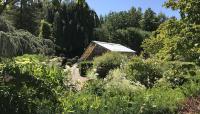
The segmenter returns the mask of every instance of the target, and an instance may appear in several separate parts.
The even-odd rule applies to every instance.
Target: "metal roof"
[[[120,44],[111,43],[96,41],[92,41],[95,43],[111,51],[116,52],[124,52],[135,53],[135,51]]]

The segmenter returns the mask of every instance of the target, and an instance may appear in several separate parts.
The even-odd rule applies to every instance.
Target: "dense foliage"
[[[179,1],[175,0],[167,0],[167,2],[165,4],[166,7],[171,8],[174,10],[180,10],[180,14],[182,18],[182,20],[183,20],[190,23],[195,24],[200,24],[200,17],[199,19],[200,11],[200,4],[199,0],[177,0]]]
[[[37,37],[33,35],[29,32],[24,30],[15,30],[15,29],[9,22],[2,18],[0,18],[0,56],[3,57],[11,57],[19,55],[28,54],[32,54],[36,53],[45,54],[49,55],[54,54],[54,47],[55,47],[53,43],[50,39],[42,39]]]
[[[64,1],[60,0],[42,1],[22,0],[18,1],[10,0],[0,0],[0,101],[0,113],[5,114],[106,114],[166,114],[199,113],[200,75],[200,33],[199,0],[167,0],[164,6],[175,10],[179,10],[181,15],[181,20],[169,19],[163,13],[157,14],[149,8],[143,13],[141,8],[132,8],[128,11],[113,12],[104,17],[98,18],[95,12],[88,5],[85,0],[76,0]],[[139,57],[123,53],[106,53],[89,62],[80,62],[75,55],[80,55],[91,40],[98,40],[119,43],[136,50],[138,54],[143,51]],[[75,68],[78,61],[79,63],[79,70],[85,77],[74,76],[78,70]],[[53,54],[62,55],[61,57],[44,56]],[[43,54],[41,55],[23,55],[27,53],[30,54]],[[73,59],[67,58],[62,56],[74,57]],[[13,57],[21,54],[24,56]]]
[[[0,56],[3,57],[10,57],[18,55],[26,54],[27,53],[32,54],[36,53],[47,54],[53,54],[54,52],[54,43],[53,45],[52,41],[45,39],[45,40],[38,38],[34,36],[28,32],[22,30],[18,30],[14,32],[9,32],[7,33],[0,31]]]
[[[110,70],[120,67],[120,65],[124,63],[127,59],[127,57],[121,54],[117,53],[113,53],[115,52],[111,53],[107,53],[99,57],[95,58],[93,64],[94,64],[94,68],[98,74],[99,78],[105,78],[105,77],[108,73]]]
[[[200,50],[199,44],[200,38],[199,29],[200,31],[199,25],[191,24],[185,24],[184,22],[175,20],[169,20],[161,25],[158,30],[154,32],[150,39],[146,39],[144,42],[143,46],[145,51],[145,53],[147,53],[151,56],[155,56],[161,59],[168,60],[174,60],[191,61],[198,62],[198,60],[200,55],[199,48]]]
[[[199,71],[199,67],[193,63],[173,62],[168,62],[153,60],[142,60],[136,57],[131,60],[126,62],[127,66],[129,70],[133,71],[131,76],[131,72],[127,72],[127,68],[123,69],[124,65],[119,68],[110,71],[104,80],[92,80],[88,82],[84,89],[77,93],[72,93],[66,98],[65,102],[67,102],[67,111],[79,114],[83,114],[104,113],[109,114],[113,113],[120,114],[124,113],[143,114],[176,114],[181,108],[182,104],[187,97],[194,96],[199,94],[200,87],[199,83],[200,79]]]
[[[148,9],[143,13],[141,8],[135,9],[137,8],[132,7],[130,10],[126,11],[116,12],[112,12],[100,20],[102,21],[100,27],[96,28],[94,32],[94,37],[98,40],[102,40],[102,41],[118,43],[122,44],[128,47],[129,47],[137,52],[137,54],[141,54],[140,53],[143,49],[142,50],[141,43],[142,43],[144,39],[148,38],[152,31],[155,31],[161,23],[165,22],[168,19],[163,13],[157,14],[152,10],[150,8]]]
[[[130,27],[131,28],[124,29],[120,29],[116,30],[114,34],[109,38],[111,38],[110,42],[114,42],[119,43],[128,47],[134,50],[139,54],[143,49],[142,49],[141,45],[144,39],[145,39],[149,37],[150,33],[139,29]]]
[[[143,13],[141,8],[135,9],[137,8],[132,7],[129,11],[113,12],[103,17],[98,17],[95,11],[91,9],[85,0],[80,0],[62,1],[64,0],[41,1],[35,2],[31,0],[16,1],[8,0],[10,2],[6,5],[10,8],[5,8],[2,14],[6,19],[12,22],[14,26],[18,29],[23,29],[28,31],[37,36],[43,37],[45,39],[49,39],[53,40],[56,45],[56,55],[63,55],[70,57],[78,56],[82,54],[82,53],[89,43],[93,40],[97,40],[109,42],[120,43],[129,47],[135,50],[139,54],[143,50],[140,46],[143,40],[149,37],[151,31],[155,31],[159,25],[168,19],[163,13],[157,14],[150,8]]]
[[[87,71],[91,69],[93,65],[93,63],[89,61],[84,61],[80,63],[79,64],[79,68],[80,74],[81,76],[85,76],[87,73]]]
[[[49,59],[47,58],[48,57],[32,55],[34,56],[26,55],[25,56],[14,58],[14,60],[8,60],[1,62],[0,71],[0,82],[1,86],[0,87],[1,91],[0,94],[1,98],[0,96],[1,107],[0,105],[1,112],[6,114],[11,113],[23,114],[40,113],[57,113],[62,111],[62,105],[59,98],[63,93],[66,88],[64,84],[64,83],[67,78],[67,72],[61,71],[63,70],[54,65],[49,63]]]
[[[158,79],[162,78],[162,73],[161,69],[159,69],[157,64],[154,64],[155,61],[145,61],[139,58],[133,58],[125,67],[125,73],[127,74],[127,78],[133,81],[139,81],[140,83],[144,85],[148,88],[154,86],[154,85]]]
[[[14,29],[14,27],[10,24],[11,23],[7,21],[1,17],[0,18],[0,31],[7,32],[15,30]]]
[[[55,43],[57,46],[56,51],[57,49],[57,54],[62,53],[66,54],[69,56],[81,55],[84,49],[93,39],[93,32],[94,28],[98,26],[99,21],[95,11],[91,10],[87,3],[83,0],[73,1],[69,3],[63,3],[58,0],[53,0],[53,1],[48,4],[50,4],[47,9],[46,17],[46,21],[48,21],[51,25],[52,23],[53,31],[53,37],[55,37]]]

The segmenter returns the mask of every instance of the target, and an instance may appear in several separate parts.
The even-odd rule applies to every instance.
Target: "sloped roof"
[[[120,44],[111,43],[96,41],[92,41],[95,43],[111,51],[116,52],[124,52],[135,53],[135,51]]]

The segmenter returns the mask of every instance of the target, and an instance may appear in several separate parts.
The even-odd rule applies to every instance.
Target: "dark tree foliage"
[[[19,55],[28,54],[26,53],[31,54],[37,53],[46,54],[53,54],[54,52],[54,45],[51,40],[50,42],[48,39],[44,40],[36,37],[30,33],[22,30],[17,30],[19,31],[11,32],[7,33],[0,31],[0,56],[3,57],[11,57]]]
[[[118,29],[123,29],[129,27],[133,27],[140,28],[140,23],[139,23],[142,18],[142,12],[141,8],[136,9],[136,8],[133,7],[128,11],[112,12],[108,14],[108,15],[104,17],[105,19],[105,21],[102,26],[106,26],[106,27],[110,32],[114,31]]]
[[[93,40],[99,40],[109,42],[121,43],[135,50],[139,53],[142,49],[140,46],[141,42],[148,36],[145,31],[149,31],[150,32],[156,30],[161,23],[168,19],[164,14],[157,14],[150,9],[147,9],[143,14],[141,8],[136,8],[132,7],[130,10],[126,11],[116,12],[112,12],[104,17],[102,15],[99,19],[96,12],[91,9],[88,5],[85,0],[65,0],[67,1],[60,0],[44,1],[40,2],[31,0],[22,0],[9,3],[9,8],[6,9],[5,17],[10,20],[17,29],[23,29],[28,31],[35,35],[42,37],[46,39],[51,39],[56,45],[56,55],[64,54],[71,57],[77,55],[81,55],[84,50],[89,43]],[[43,18],[45,20],[41,23],[40,23]],[[132,30],[135,28],[139,28],[136,30]],[[133,29],[128,29],[132,27]]]
[[[43,8],[42,7],[42,3],[40,2],[35,2],[32,0],[21,0],[17,1],[10,6],[10,9],[7,10],[4,15],[6,15],[7,16],[9,20],[11,20],[14,26],[18,29],[23,29],[28,31],[35,35],[38,35],[39,33],[39,27],[40,21],[42,17]]]
[[[98,26],[99,22],[99,21],[98,17],[94,11],[89,8],[88,4],[84,1],[80,2],[81,1],[66,3],[62,3],[58,1],[54,0],[48,8],[47,12],[46,13],[46,20],[51,23],[52,23],[53,27],[53,34],[56,39],[55,42],[57,46],[57,53],[64,53],[70,56],[79,55],[83,52],[84,48],[88,45],[90,41],[94,40],[93,38],[93,34],[94,28]]]
[[[143,30],[150,31],[154,31],[158,28],[160,24],[167,20],[167,17],[163,14],[161,13],[157,15],[151,8],[148,8],[144,13],[144,15],[141,21],[140,20],[141,27]]]
[[[0,17],[0,31],[7,32],[14,31],[15,28],[13,27],[9,21],[7,21],[2,17]]]
[[[131,49],[135,50],[138,54],[143,50],[141,46],[142,43],[144,39],[148,38],[150,35],[150,33],[136,28],[130,27],[126,29],[119,29],[116,31],[114,31],[116,32],[109,37],[111,37],[110,42],[119,43],[131,48]]]
[[[150,8],[148,8],[143,14],[141,8],[135,9],[137,8],[132,7],[129,11],[113,12],[104,17],[104,24],[103,22],[102,27],[106,27],[110,32],[114,31],[118,29],[124,29],[130,27],[140,28],[147,31],[155,31],[161,23],[167,20],[168,19],[167,16],[162,13],[157,14]]]

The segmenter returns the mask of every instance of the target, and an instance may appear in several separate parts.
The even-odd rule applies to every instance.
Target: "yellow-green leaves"
[[[180,12],[180,16],[181,14],[182,19],[190,23],[195,24],[200,24],[200,1],[198,0],[167,0],[167,3],[166,1],[165,6],[168,8],[172,8],[174,10],[179,10]]]
[[[144,41],[142,46],[143,46],[145,53],[149,54],[151,57],[155,57],[160,59],[163,60],[174,60],[191,61],[196,62],[198,59],[200,55],[199,51],[200,45],[198,45],[200,42],[200,34],[199,29],[200,31],[200,26],[198,25],[192,24],[188,24],[183,21],[171,20],[169,20],[161,25],[157,31],[155,31],[153,35],[148,39]]]

